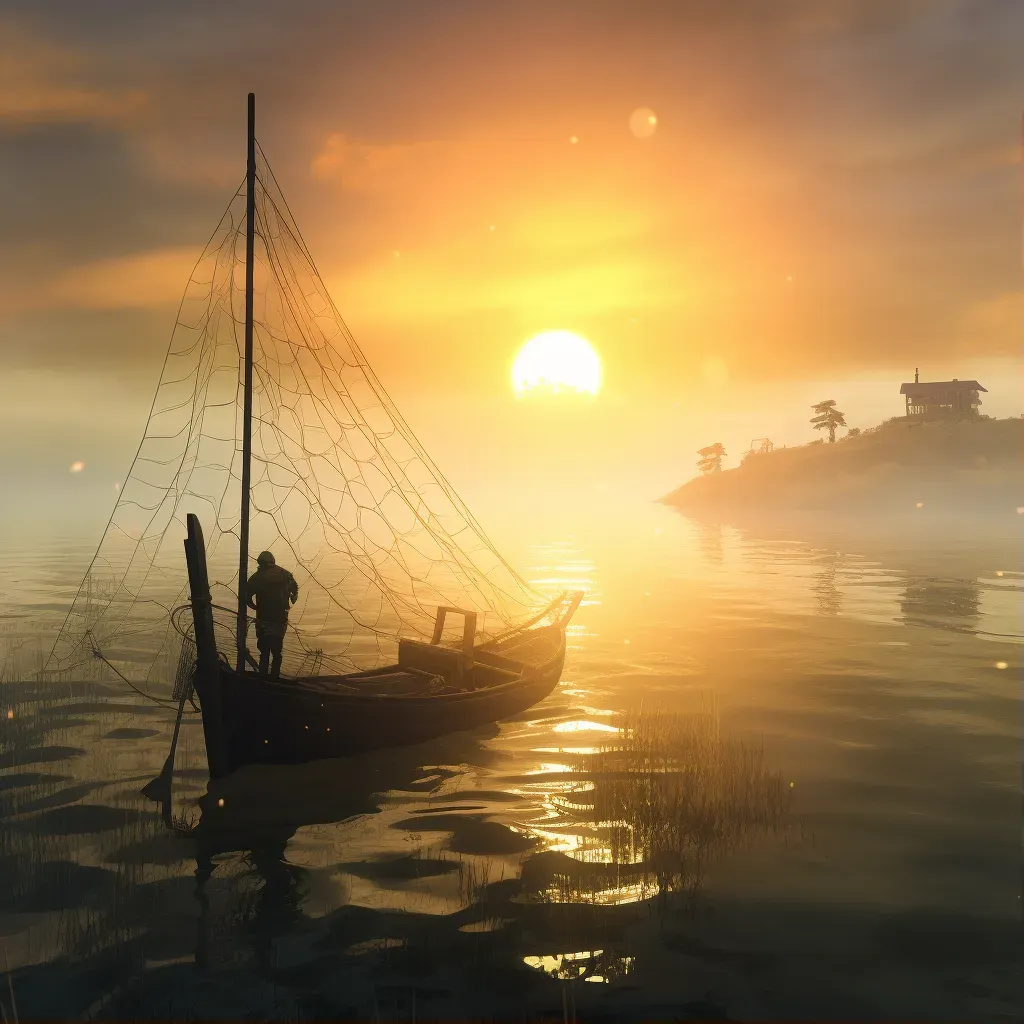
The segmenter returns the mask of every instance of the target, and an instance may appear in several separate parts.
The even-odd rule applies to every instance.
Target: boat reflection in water
[[[265,975],[276,967],[275,944],[316,923],[309,897],[317,882],[318,868],[294,862],[298,832],[311,826],[335,827],[378,812],[396,792],[407,798],[433,789],[451,770],[422,768],[434,762],[464,764],[467,760],[482,765],[488,760],[479,740],[496,731],[493,726],[468,734],[457,734],[426,744],[376,752],[360,756],[291,766],[249,766],[211,783],[199,803],[201,815],[190,831],[196,858],[196,897],[200,909],[196,954],[196,966],[209,971],[241,962]],[[328,870],[337,854],[353,852],[327,837],[318,858]],[[335,907],[319,905],[325,915]]]
[[[499,757],[475,734],[358,758],[288,767],[250,767],[213,784],[202,800],[202,816],[194,830],[200,915],[196,960],[202,970],[242,969],[284,991],[314,993],[316,1013],[411,1014],[453,1017],[503,1012],[542,1013],[579,1004],[580,994],[565,995],[563,982],[617,983],[628,977],[643,954],[634,941],[638,921],[661,928],[667,915],[693,910],[708,866],[751,836],[781,827],[789,806],[789,788],[754,749],[723,736],[713,704],[694,714],[635,714],[600,722],[560,722],[555,732],[599,732],[599,745],[572,748],[540,773],[503,777],[501,791],[471,789],[474,769]],[[306,825],[349,823],[323,845],[321,865],[312,864]],[[327,875],[342,879],[329,906],[318,893]]]

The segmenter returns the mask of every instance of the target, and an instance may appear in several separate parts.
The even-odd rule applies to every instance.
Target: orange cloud
[[[311,164],[311,171],[315,179],[336,182],[344,189],[363,192],[383,192],[411,183],[415,179],[417,170],[429,163],[435,163],[441,155],[441,144],[429,142],[424,143],[379,145],[354,141],[343,133],[331,133]]]
[[[93,309],[144,308],[177,302],[183,293],[190,274],[199,256],[199,250],[194,246],[162,248],[122,257],[106,258],[73,268],[62,275],[48,288],[45,298],[48,304]]]
[[[50,280],[34,285],[10,283],[0,292],[0,314],[15,314],[51,308],[73,308],[99,310],[152,308],[174,304],[180,300],[200,254],[199,247],[184,246],[161,248],[119,257],[104,258],[70,268]]]
[[[541,324],[553,318],[587,316],[633,308],[641,301],[649,307],[677,299],[668,270],[611,251],[558,266],[541,265],[532,270],[521,265],[506,272],[466,272],[464,263],[432,253],[391,256],[366,266],[340,281],[332,290],[360,322],[414,323],[475,312],[504,310],[532,316]]]
[[[40,41],[10,23],[0,23],[0,120],[18,123],[117,119],[134,112],[146,103],[146,95],[141,90],[113,91],[92,87],[83,80],[89,74],[84,61],[73,51]]]
[[[158,180],[225,189],[235,187],[245,178],[245,153],[239,145],[231,149],[230,142],[221,137],[209,138],[213,133],[203,134],[195,124],[182,126],[176,122],[166,123],[153,119],[138,132],[129,137],[149,172]]]

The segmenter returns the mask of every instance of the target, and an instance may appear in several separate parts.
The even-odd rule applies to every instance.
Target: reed
[[[11,1008],[12,1019],[14,1024],[18,1024],[19,1020],[12,976],[9,963],[6,945],[4,947],[4,956],[5,964]]]
[[[790,790],[779,773],[767,766],[762,749],[723,734],[718,707],[710,698],[693,714],[642,711],[620,716],[616,737],[591,754],[579,755],[575,767],[582,779],[579,787],[553,800],[566,820],[577,824],[583,844],[571,854],[576,864],[548,877],[545,892],[549,902],[627,902],[675,891],[698,892],[708,865],[758,834],[775,832],[783,825],[790,808]]]

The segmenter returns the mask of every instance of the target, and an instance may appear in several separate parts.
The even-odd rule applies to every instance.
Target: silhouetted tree
[[[829,442],[834,444],[836,428],[846,425],[844,414],[836,408],[836,402],[828,399],[813,406],[814,416],[810,421],[815,428],[819,430],[825,429],[829,431]]]
[[[703,448],[698,451],[699,459],[697,464],[702,473],[707,473],[721,470],[721,464],[722,460],[727,454],[721,442],[717,442],[710,446]]]

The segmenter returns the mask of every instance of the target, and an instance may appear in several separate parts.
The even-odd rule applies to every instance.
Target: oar
[[[159,775],[152,780],[141,790],[141,794],[148,798],[161,803],[164,821],[169,825],[170,819],[173,768],[174,764],[176,746],[185,703],[188,696],[189,688],[184,686],[184,691],[180,701],[169,753]]]

